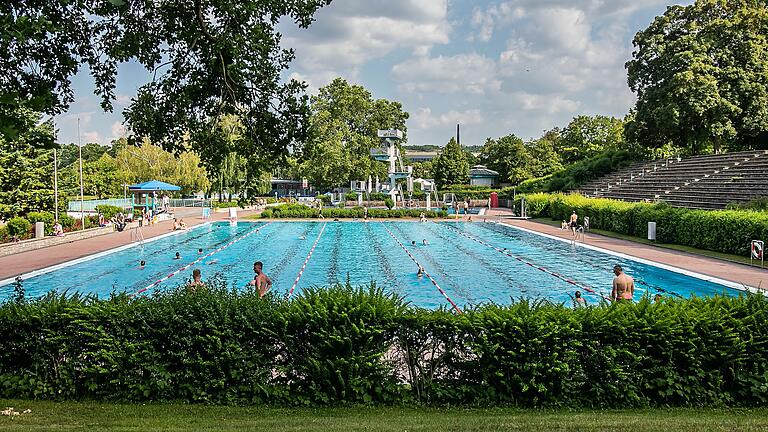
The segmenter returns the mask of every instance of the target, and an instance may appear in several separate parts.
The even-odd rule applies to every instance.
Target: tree
[[[517,184],[531,176],[529,169],[532,161],[525,144],[522,140],[514,135],[510,134],[496,140],[488,138],[482,149],[480,157],[481,162],[491,169],[499,172],[499,178],[501,182]]]
[[[433,179],[434,177],[433,165],[433,161],[424,161],[422,162],[416,162],[412,163],[413,169],[413,174],[412,174],[414,178]]]
[[[656,18],[647,29],[637,33],[633,42],[636,49],[627,65],[629,86],[637,95],[634,120],[627,126],[627,137],[652,149],[672,144],[683,148],[686,152],[696,154],[711,150],[718,152],[724,147],[743,148],[768,138],[768,58],[768,37],[768,8],[762,0],[698,0],[692,6],[670,6],[663,15]]]
[[[558,149],[565,164],[570,164],[580,160],[593,157],[606,150],[622,149],[624,141],[623,137],[624,125],[621,119],[599,115],[595,116],[588,116],[582,115],[576,117],[562,130]]]
[[[37,124],[41,117],[27,110],[18,110],[16,114],[19,124],[23,124],[22,133],[15,135],[15,139],[10,140],[6,137],[0,136],[0,219],[7,219],[25,214],[31,211],[52,211],[54,207],[53,174],[53,152],[46,148],[53,139],[53,128],[50,122]]]
[[[438,188],[441,189],[451,185],[456,185],[467,184],[469,181],[469,165],[464,151],[454,138],[451,139],[438,156],[433,160],[433,172],[435,181]]]
[[[114,158],[105,153],[97,160],[84,163],[83,168],[83,182],[86,195],[87,194],[95,196],[100,199],[117,196],[124,190],[118,176],[118,167]]]
[[[400,103],[383,99],[374,100],[370,92],[360,85],[351,85],[341,78],[337,78],[328,85],[320,89],[319,94],[311,100],[310,137],[302,153],[302,170],[313,185],[322,190],[349,184],[353,180],[367,180],[369,176],[383,178],[387,176],[387,166],[371,158],[371,150],[379,145],[377,129],[399,129],[405,133],[404,143],[407,139],[407,129],[405,123],[409,116]]]
[[[59,145],[57,157],[60,166],[67,167],[74,163],[78,163],[79,155],[79,150],[76,144],[71,143]],[[88,143],[82,146],[82,156],[84,162],[94,162],[108,152],[109,148],[96,143]]]
[[[257,154],[272,158],[285,158],[291,148],[306,139],[308,110],[304,84],[293,80],[284,81],[281,75],[295,55],[292,50],[283,48],[276,24],[292,22],[303,29],[309,26],[317,9],[328,4],[331,0],[264,0],[256,2],[233,0],[168,0],[161,3],[119,0],[102,1],[0,2],[0,96],[0,134],[11,138],[25,131],[25,126],[13,114],[19,107],[52,115],[65,111],[73,101],[71,78],[86,64],[95,81],[95,92],[101,96],[103,109],[111,112],[118,65],[132,59],[154,73],[152,81],[141,87],[124,114],[135,137],[147,137],[164,148],[178,153],[192,149],[219,163],[229,152],[213,146],[207,138],[210,122],[225,114],[235,114],[245,119],[246,139],[236,151],[246,157]]]
[[[526,145],[528,150],[530,163],[529,170],[531,177],[536,178],[545,176],[559,171],[563,169],[562,158],[559,151],[561,147],[561,133],[559,129],[555,129],[548,131],[541,137],[531,142]]]
[[[119,170],[118,178],[122,182],[132,184],[152,180],[159,180],[182,187],[180,194],[189,194],[208,190],[210,185],[206,170],[200,166],[200,158],[193,152],[182,152],[177,156],[146,140],[139,146],[129,146],[119,151],[115,159]]]

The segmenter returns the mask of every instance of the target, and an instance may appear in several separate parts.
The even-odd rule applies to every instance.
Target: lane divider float
[[[557,278],[581,289],[585,291],[599,296],[606,300],[611,301],[611,299],[593,288],[578,282],[558,273],[547,269],[520,257],[512,254],[505,249],[499,248],[475,237],[467,234],[465,232],[447,224],[437,224],[442,225],[454,230],[465,237],[478,243],[493,249],[500,253],[501,253],[533,268],[541,271]]]
[[[271,222],[261,225],[240,237],[239,237],[200,257],[194,261],[176,270],[175,271],[130,295],[132,297],[143,293],[157,286],[165,281],[197,264],[213,255],[250,236],[259,232],[263,228],[271,224]]]
[[[286,299],[291,297],[294,291],[297,286],[302,275],[316,247],[322,235],[327,224],[327,222],[324,222],[318,235],[305,260],[292,286],[286,296]]]
[[[446,299],[451,305],[458,314],[462,314],[461,310],[456,304],[446,293],[439,285],[435,280],[424,268],[416,259],[412,254],[389,229],[382,221],[381,224],[389,234],[398,244],[418,267],[422,269],[424,274],[428,277],[431,282]]]

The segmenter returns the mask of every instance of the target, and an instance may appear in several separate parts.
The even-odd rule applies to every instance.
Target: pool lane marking
[[[460,234],[476,242],[493,249],[501,253],[527,265],[557,278],[586,291],[592,294],[598,295],[606,300],[610,301],[612,300],[593,288],[571,279],[558,273],[547,269],[532,262],[512,254],[507,251],[492,245],[484,241],[467,234],[459,229],[446,224],[440,224],[454,230]]]
[[[633,275],[635,282],[648,288],[656,290],[658,292],[667,294],[679,298],[685,298],[685,297],[673,291],[646,282],[636,274]],[[582,259],[582,255],[578,254],[572,254],[568,256],[582,264],[584,264],[598,270],[604,271],[611,268],[613,264],[606,264],[606,267],[598,266],[587,260]],[[516,238],[503,231],[490,228],[490,224],[482,224],[481,227],[492,232],[497,233],[515,240],[521,241],[529,245],[536,247],[537,245],[530,241],[520,238]],[[555,252],[554,249],[542,246],[546,252]],[[492,224],[495,225],[499,225],[511,229],[513,228],[504,224]]]
[[[311,257],[322,235],[327,224],[327,222],[324,222],[318,235],[305,260],[292,286],[286,296],[286,298],[290,298],[292,295]]]
[[[161,283],[186,270],[192,266],[227,248],[232,245],[258,232],[263,228],[273,223],[274,222],[270,222],[259,226],[244,235],[237,238],[202,256],[162,278],[156,281],[142,289],[129,296],[132,297],[145,292],[155,287]]]
[[[748,285],[693,271],[651,260],[651,259],[642,258],[581,242],[576,244],[577,247],[582,247],[609,255],[618,257],[681,274],[698,279],[717,284],[740,291],[746,291],[756,294],[768,296],[768,292],[764,288],[760,288]],[[572,240],[540,232],[514,225],[502,222],[487,222],[498,224],[535,235],[566,243],[572,243]]]
[[[458,314],[462,314],[462,312],[454,302],[445,292],[439,285],[435,280],[426,270],[416,259],[411,253],[400,241],[389,229],[384,222],[379,222],[385,229],[389,234],[398,244],[406,253],[418,267],[422,269],[424,274],[429,278],[431,282],[446,299],[452,306],[457,312]]]

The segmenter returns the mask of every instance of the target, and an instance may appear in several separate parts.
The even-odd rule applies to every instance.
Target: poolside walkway
[[[129,244],[134,242],[132,228],[137,225],[132,224],[122,232],[116,232],[82,240],[57,245],[3,257],[0,257],[0,280],[10,278],[30,272]],[[189,228],[207,222],[200,217],[200,209],[186,208],[178,208],[173,210],[177,217],[182,217]],[[173,221],[169,220],[154,225],[143,227],[141,232],[145,240],[169,233],[172,229]],[[229,214],[212,212],[211,216],[213,221],[225,220]],[[251,211],[238,210],[238,215],[241,219],[257,212]]]
[[[647,260],[676,267],[753,287],[768,288],[768,270],[751,267],[745,265],[663,248],[604,236],[590,233],[585,236],[585,243],[589,245]],[[499,219],[495,217],[507,215],[502,211],[494,210],[488,213],[488,219],[494,218],[502,223],[569,240],[573,237],[570,231],[564,231],[554,226],[528,220]]]

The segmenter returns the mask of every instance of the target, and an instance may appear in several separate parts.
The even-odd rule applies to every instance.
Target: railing
[[[131,207],[131,199],[118,198],[118,199],[87,200],[82,201],[82,210],[88,212],[95,212],[97,206],[104,205],[109,205],[127,209]],[[75,212],[81,211],[81,202],[78,200],[74,200],[68,202],[68,211]]]
[[[170,199],[170,207],[211,207],[211,199]],[[160,199],[159,201],[158,205],[162,205],[162,201]]]

